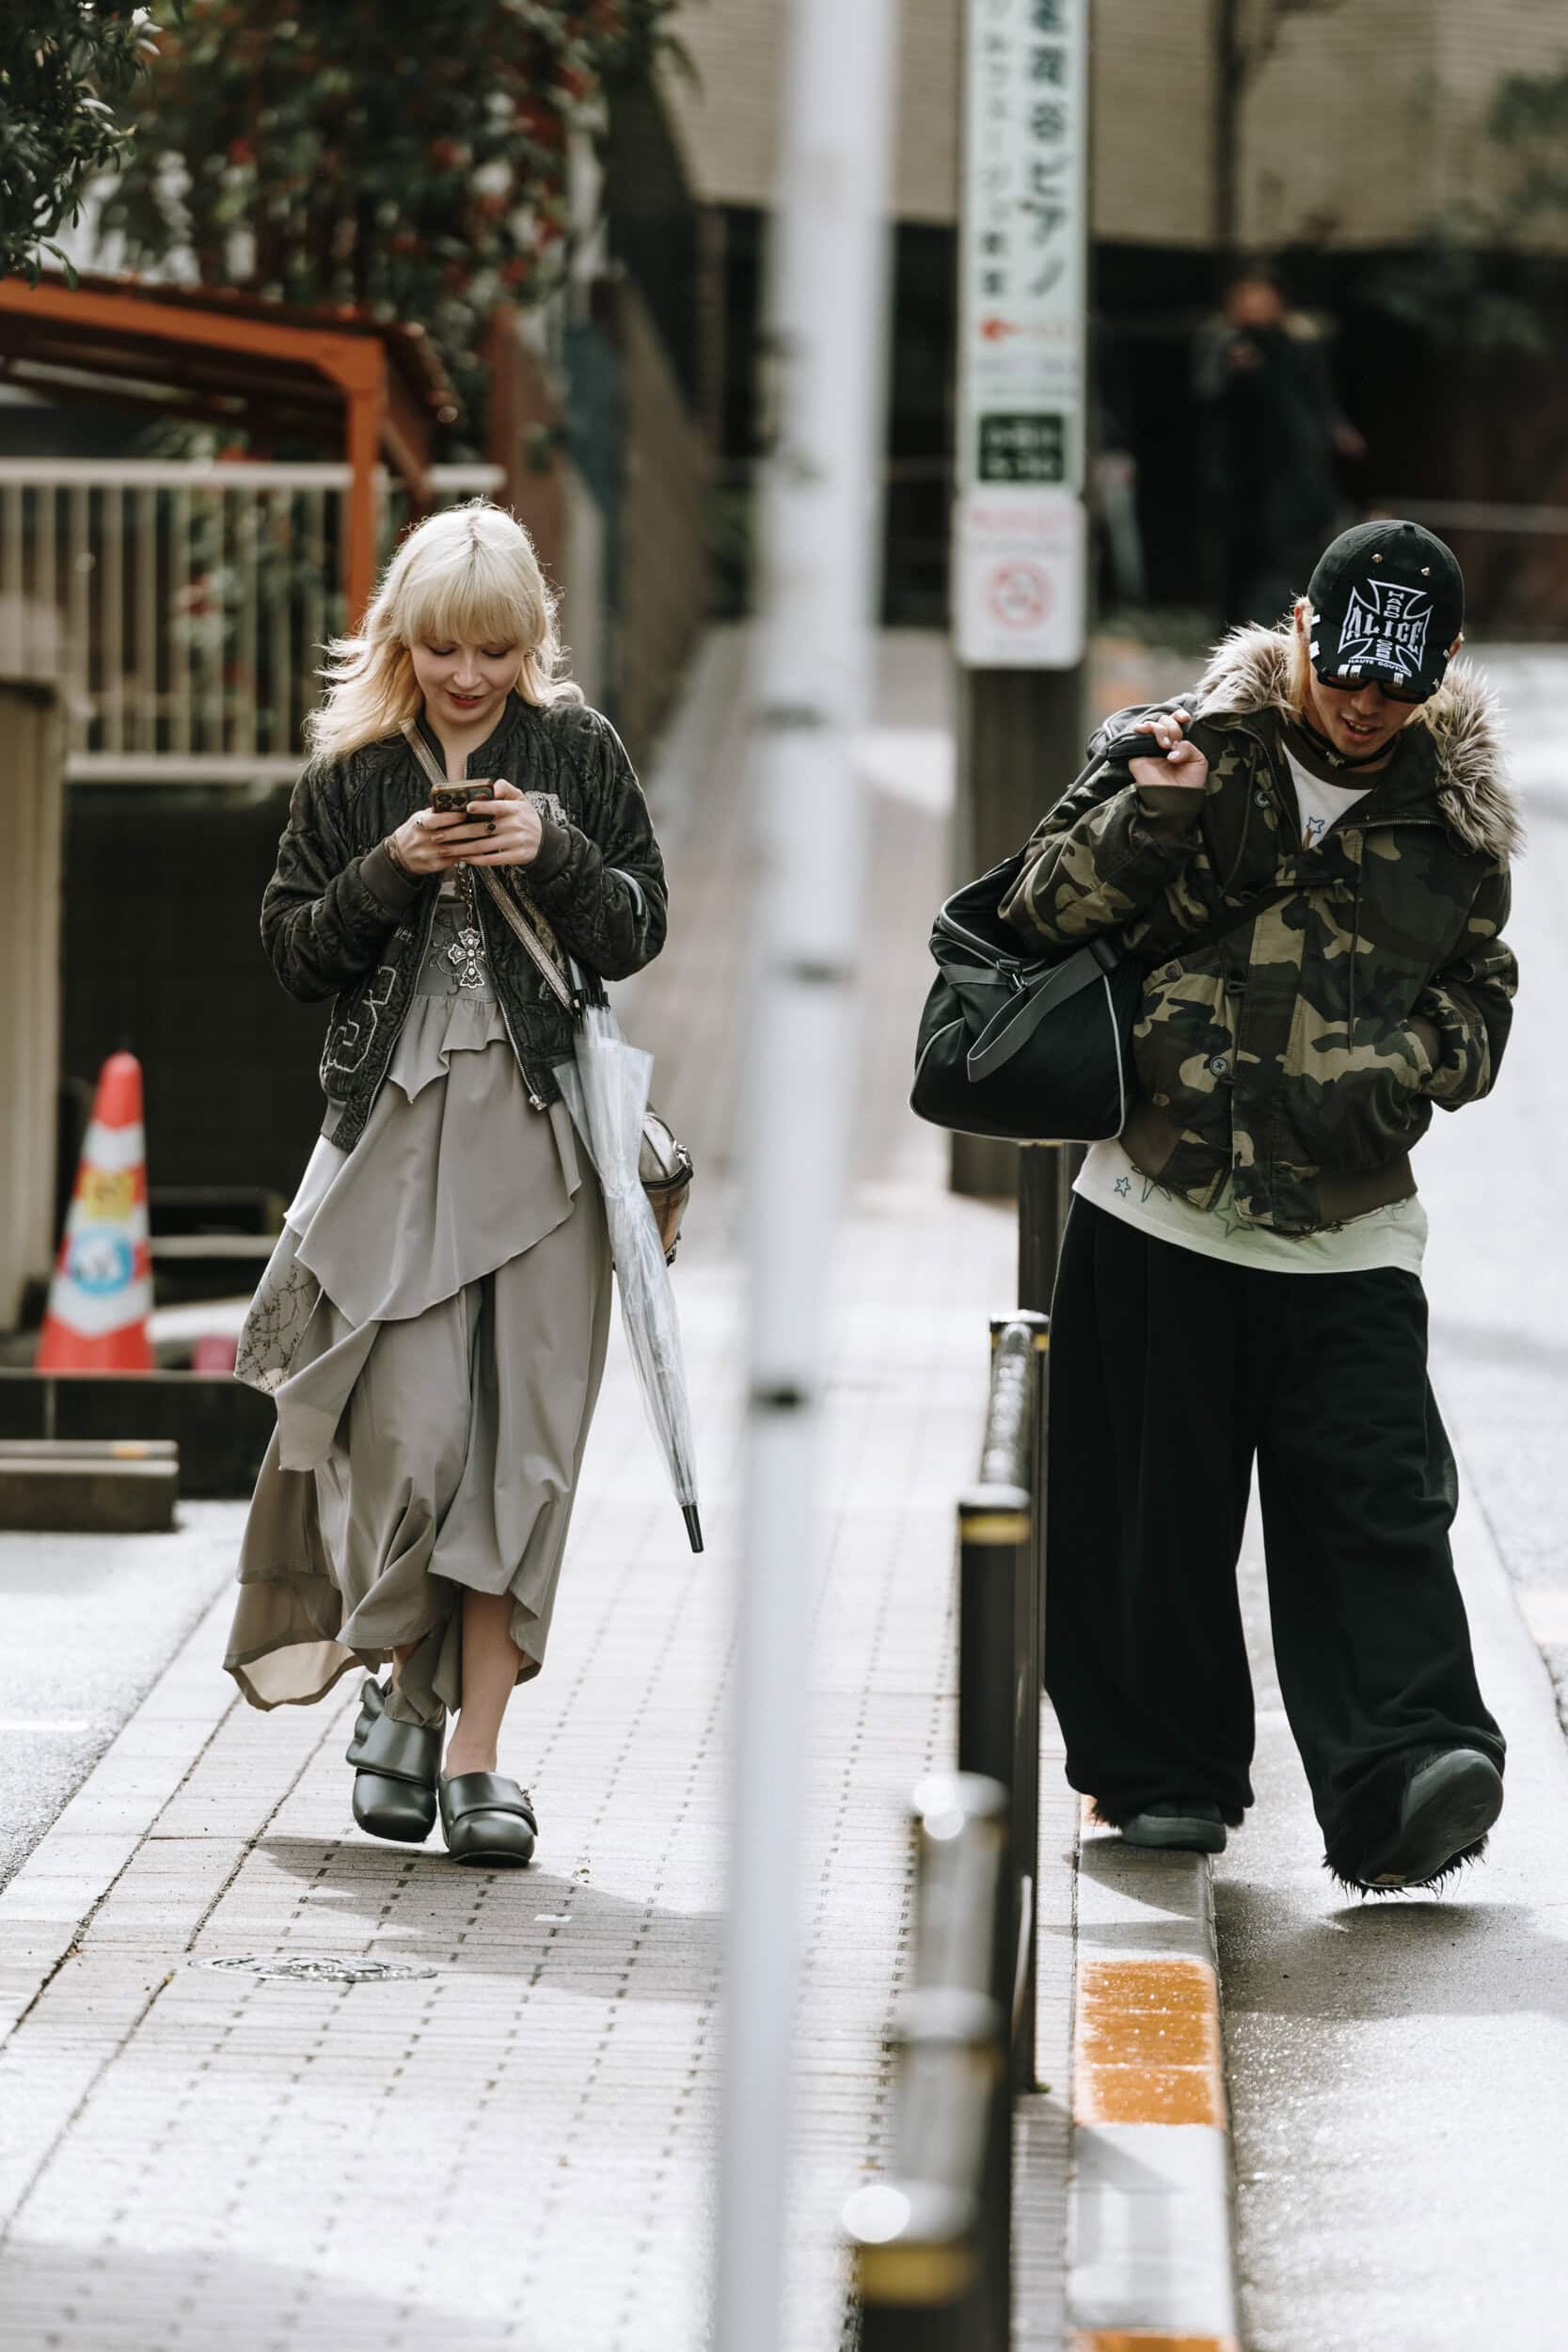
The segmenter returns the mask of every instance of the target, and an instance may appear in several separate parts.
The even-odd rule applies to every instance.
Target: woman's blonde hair
[[[519,644],[524,648],[515,685],[524,699],[536,705],[583,698],[578,686],[557,674],[562,659],[556,623],[556,605],[528,532],[513,515],[480,498],[427,517],[408,532],[388,564],[357,635],[329,641],[324,675],[328,687],[322,706],[306,720],[307,743],[313,756],[333,760],[396,732],[423,707],[409,651],[414,642]]]

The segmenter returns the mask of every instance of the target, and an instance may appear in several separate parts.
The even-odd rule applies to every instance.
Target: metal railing
[[[958,1499],[958,1708],[957,1775],[923,1785],[915,1799],[919,1916],[913,1994],[905,2003],[896,2040],[897,2092],[892,2175],[851,2197],[843,2217],[854,2261],[863,2352],[1007,2352],[1011,2338],[1012,2098],[1036,2087],[1036,1894],[1038,1861],[1039,1715],[1044,1647],[1044,1536],[1049,1317],[1022,1311],[992,1322],[990,1398],[977,1482]],[[989,2065],[984,2100],[974,2086]]]
[[[351,473],[348,465],[39,458],[0,458],[0,673],[59,682],[69,719],[67,773],[71,780],[125,783],[278,781],[298,772],[302,720],[319,698],[322,646],[344,626],[338,558]],[[496,467],[435,468],[429,480],[437,505],[500,486]],[[382,552],[388,551],[409,511],[400,486],[378,473]]]

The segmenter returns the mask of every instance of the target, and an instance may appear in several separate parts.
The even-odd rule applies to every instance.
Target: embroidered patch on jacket
[[[381,1012],[388,1007],[398,986],[398,967],[386,963],[376,969],[375,981],[381,984],[379,993],[374,987],[367,987],[359,1004],[362,1020],[347,1017],[332,1022],[325,1041],[319,1073],[324,1092],[332,1093],[327,1073],[334,1071],[349,1075],[358,1069],[368,1053],[378,1027]]]
[[[1354,586],[1340,632],[1337,666],[1338,674],[1375,662],[1393,673],[1395,682],[1402,682],[1421,669],[1433,612],[1432,593],[1381,579]]]

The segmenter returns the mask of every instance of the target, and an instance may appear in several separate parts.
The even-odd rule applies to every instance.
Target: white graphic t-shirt
[[[1368,784],[1348,786],[1324,781],[1306,767],[1286,746],[1282,746],[1296,791],[1301,823],[1301,845],[1307,849],[1315,848],[1342,816],[1373,787]]]

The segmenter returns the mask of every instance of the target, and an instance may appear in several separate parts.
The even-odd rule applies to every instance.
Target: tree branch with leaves
[[[71,277],[71,261],[54,240],[65,222],[76,220],[88,185],[121,164],[130,151],[135,130],[131,113],[139,85],[145,85],[156,53],[150,8],[115,5],[115,0],[8,0],[0,12],[0,276],[23,274],[35,285],[44,261],[56,260]]]

